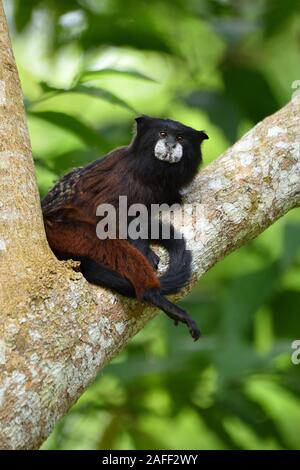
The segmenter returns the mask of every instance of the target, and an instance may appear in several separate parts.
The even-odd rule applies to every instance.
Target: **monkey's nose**
[[[177,143],[175,142],[177,141],[167,141],[166,144],[169,149],[173,149],[175,148]]]

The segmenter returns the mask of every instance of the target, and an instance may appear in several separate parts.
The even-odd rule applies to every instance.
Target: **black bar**
[[[136,468],[143,465],[188,465],[193,467],[197,467],[204,464],[228,464],[232,465],[251,464],[251,463],[270,464],[274,467],[285,467],[291,462],[299,465],[300,461],[300,451],[247,451],[243,450],[237,451],[219,451],[157,450],[109,451],[59,451],[55,450],[51,451],[6,451],[4,450],[0,452],[0,464],[6,462],[10,464],[18,463],[23,464],[45,464],[50,465],[54,463],[91,466],[96,469],[99,465],[103,468],[113,465],[120,465],[130,468]]]

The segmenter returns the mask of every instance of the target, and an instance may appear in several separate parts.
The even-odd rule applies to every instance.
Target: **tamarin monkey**
[[[42,200],[42,207],[46,232],[50,247],[59,259],[72,259],[81,261],[80,270],[88,282],[110,288],[123,295],[136,298],[158,307],[174,320],[176,325],[181,322],[186,324],[194,341],[199,338],[200,332],[194,320],[182,309],[167,299],[164,295],[176,293],[188,283],[191,275],[191,252],[187,250],[184,238],[175,237],[175,231],[172,225],[169,240],[162,237],[162,222],[159,226],[159,239],[126,239],[116,238],[98,239],[96,229],[99,218],[96,214],[97,207],[102,204],[112,204],[118,213],[119,196],[127,196],[128,208],[132,204],[143,204],[148,209],[154,204],[172,204],[181,202],[180,190],[191,183],[202,160],[200,147],[203,140],[208,138],[207,134],[172,120],[143,116],[136,118],[136,133],[130,145],[111,151],[108,155],[81,168],[76,168],[64,175]],[[155,243],[164,247],[169,253],[169,262],[167,270],[159,279],[156,272],[159,259],[151,248],[150,243]]]

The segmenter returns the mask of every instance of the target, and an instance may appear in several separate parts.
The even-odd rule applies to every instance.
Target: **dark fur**
[[[194,339],[198,338],[200,333],[194,321],[181,309],[162,296],[177,292],[189,282],[190,274],[191,256],[185,245],[184,239],[159,240],[154,242],[165,247],[169,251],[170,260],[167,272],[158,280],[155,270],[159,260],[150,247],[151,240],[98,240],[95,229],[97,222],[96,209],[100,204],[109,203],[117,207],[120,195],[128,195],[128,204],[139,203],[146,205],[167,203],[171,205],[181,201],[180,189],[188,185],[194,177],[201,160],[200,143],[208,137],[204,132],[194,130],[175,121],[143,117],[137,119],[137,133],[130,145],[113,151],[104,158],[95,161],[83,168],[75,169],[63,177],[45,197],[42,206],[47,236],[50,246],[60,259],[73,258],[81,261],[81,270],[87,281],[114,289],[121,294],[145,300],[161,308],[176,322],[180,321],[186,323]],[[174,136],[182,135],[183,158],[177,163],[170,164],[154,157],[154,148],[161,131],[167,132]]]

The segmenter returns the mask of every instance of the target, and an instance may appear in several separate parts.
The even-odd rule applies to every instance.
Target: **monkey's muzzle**
[[[180,161],[182,157],[183,153],[182,145],[178,142],[173,145],[169,145],[165,140],[166,139],[159,139],[154,149],[155,157],[162,161],[164,161],[170,163],[176,163]]]

